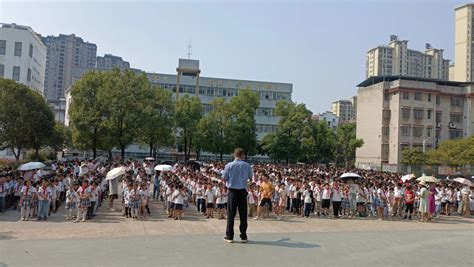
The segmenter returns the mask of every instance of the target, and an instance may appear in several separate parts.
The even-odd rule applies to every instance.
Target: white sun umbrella
[[[432,176],[428,176],[424,175],[416,179],[416,181],[421,182],[432,183],[436,183],[440,181],[436,178]]]
[[[454,182],[457,182],[462,184],[467,185],[471,187],[474,186],[474,184],[469,180],[465,178],[460,177],[458,178],[453,179]]]
[[[416,178],[415,175],[411,174],[408,174],[403,176],[402,175],[401,179],[404,183],[405,182],[414,178]]]
[[[156,160],[152,157],[146,157],[145,160],[149,161],[153,161]]]
[[[340,178],[345,179],[358,179],[362,178],[361,176],[355,173],[345,173],[341,175]]]
[[[106,176],[106,180],[112,180],[119,177],[120,176],[125,174],[126,172],[126,168],[124,167],[116,167],[108,172]]]
[[[45,164],[44,164],[40,162],[30,162],[23,164],[18,167],[18,170],[23,171],[33,170],[37,169],[41,169],[45,167]]]
[[[172,171],[173,169],[174,168],[170,165],[156,165],[154,169],[158,171],[164,171],[162,172]]]

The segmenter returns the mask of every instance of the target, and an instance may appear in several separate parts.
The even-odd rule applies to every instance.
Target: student
[[[174,210],[175,206],[173,200],[172,201],[173,196],[172,196],[175,189],[176,189],[174,184],[170,184],[166,190],[166,192],[165,196],[167,200],[166,203],[167,201],[168,218],[173,218],[174,214]]]
[[[333,187],[331,193],[331,201],[333,205],[333,216],[335,219],[339,217],[342,200],[341,195],[341,188],[340,190],[339,185],[335,180],[333,183]]]
[[[141,185],[140,189],[141,201],[141,205],[140,212],[145,219],[148,216],[146,215],[151,216],[150,210],[148,205],[150,197],[150,191],[148,186],[146,182],[143,182]]]
[[[259,219],[263,217],[264,209],[265,205],[268,205],[269,212],[271,212],[272,202],[271,204],[271,199],[274,189],[273,190],[273,185],[269,182],[269,178],[267,174],[263,174],[262,177],[262,182],[260,186],[259,192],[261,193],[261,198],[260,203],[258,206],[258,217],[255,219]]]
[[[407,185],[404,193],[405,203],[405,215],[403,219],[407,219],[411,220],[413,215],[415,198],[415,194],[412,189],[410,185]]]
[[[8,185],[6,182],[6,181],[5,177],[0,177],[0,213],[2,213],[5,211],[6,207],[6,196],[9,189]]]
[[[20,207],[20,205],[21,191],[24,185],[23,180],[20,176],[16,179],[16,183],[14,188],[13,197],[13,210],[15,210]]]
[[[310,218],[309,217],[311,210],[313,199],[313,192],[308,184],[306,187],[303,194],[304,196],[304,215],[306,218]]]
[[[227,202],[227,192],[226,192],[224,184],[220,183],[216,192],[216,203],[218,211],[219,217],[218,215],[219,220],[224,219],[225,219],[226,210],[225,206]]]
[[[27,180],[21,190],[20,207],[21,205],[21,220],[24,221],[28,221],[30,213],[30,209],[33,196],[36,192],[36,190],[31,185],[31,181]]]
[[[205,193],[205,200],[207,204],[207,218],[214,218],[213,216],[214,208],[215,196],[215,192],[213,188],[211,183],[209,183],[207,189]]]
[[[42,184],[39,189],[38,192],[38,216],[37,220],[41,220],[42,219],[46,221],[48,218],[49,203],[51,196],[51,190],[46,179],[42,179]]]
[[[275,212],[277,216],[277,220],[281,220],[281,218],[284,214],[287,202],[287,195],[284,183],[281,183],[277,193],[279,194],[279,202]]]
[[[329,211],[331,199],[331,190],[329,184],[330,183],[325,183],[322,192],[322,214],[323,216],[327,216],[329,215]]]
[[[174,204],[174,214],[173,218],[176,220],[182,220],[183,212],[184,201],[186,197],[185,193],[184,192],[184,188],[181,184],[177,186],[172,195],[172,198],[171,198]]]
[[[123,203],[124,215],[126,218],[130,218],[132,217],[131,210],[131,191],[133,190],[133,186],[131,183],[127,183],[129,184],[125,187],[126,189],[123,193]]]
[[[195,192],[197,203],[197,210],[203,214],[207,213],[206,212],[206,204],[204,196],[206,190],[203,184],[199,181],[197,184],[197,186]]]
[[[256,211],[256,204],[258,201],[258,197],[256,192],[255,191],[256,184],[251,184],[249,188],[248,197],[247,195],[248,207],[248,216],[253,218]]]
[[[88,180],[84,179],[83,178],[82,185],[77,191],[79,198],[79,206],[78,208],[77,219],[73,222],[76,223],[80,221],[85,222],[86,220],[87,212],[90,205],[91,190],[88,185]]]
[[[77,207],[76,204],[78,197],[78,195],[75,189],[74,190],[74,185],[71,184],[69,187],[68,191],[66,193],[66,203],[65,207],[66,211],[66,220],[72,220],[74,215],[74,212]]]
[[[138,216],[140,207],[141,205],[141,198],[140,193],[138,187],[138,182],[135,182],[134,181],[132,190],[130,191],[131,211],[131,215],[134,221],[139,220]]]
[[[90,205],[87,212],[87,217],[88,219],[92,219],[95,215],[95,209],[98,199],[99,189],[96,182],[95,181],[91,183],[90,189],[91,193],[90,198]]]

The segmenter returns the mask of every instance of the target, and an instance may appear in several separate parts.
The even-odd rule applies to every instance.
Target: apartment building
[[[357,138],[363,138],[365,145],[356,151],[356,166],[360,167],[388,165],[398,165],[401,161],[403,149],[409,147],[419,147],[427,150],[434,148],[444,140],[468,137],[474,135],[474,108],[473,104],[474,90],[474,83],[399,76],[379,76],[369,78],[358,85],[357,106]]]

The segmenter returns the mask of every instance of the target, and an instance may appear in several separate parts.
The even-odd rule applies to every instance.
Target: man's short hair
[[[244,155],[244,150],[241,148],[235,148],[234,153],[235,157],[237,157],[242,158]]]

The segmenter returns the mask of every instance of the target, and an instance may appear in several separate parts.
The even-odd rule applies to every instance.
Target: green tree
[[[421,149],[417,148],[406,148],[402,150],[402,158],[401,162],[404,164],[410,165],[411,167],[419,165],[423,165],[426,161],[426,155]]]
[[[362,147],[364,144],[364,140],[356,138],[356,126],[353,122],[349,124],[343,124],[339,126],[336,130],[336,157],[342,159],[345,164],[345,167],[349,167],[350,162],[354,162],[356,149]]]
[[[173,137],[172,133],[173,125],[174,102],[173,104],[171,93],[159,87],[150,87],[147,93],[146,102],[143,112],[142,125],[140,132],[140,141],[146,144],[148,143],[150,156],[156,157],[156,152],[159,146],[168,145],[172,145],[173,141]]]
[[[253,92],[249,89],[244,89],[239,91],[238,95],[231,98],[229,105],[230,114],[229,125],[230,130],[228,135],[229,139],[229,147],[234,148],[239,147],[244,149],[247,157],[255,154],[257,150],[257,145],[256,124],[254,114],[260,103],[257,93]]]
[[[187,94],[178,99],[176,103],[175,118],[175,122],[177,130],[179,130],[180,140],[183,146],[185,161],[187,162],[189,159],[192,147],[193,147],[193,142],[197,136],[198,125],[203,113],[203,108],[200,101],[199,97],[191,97]]]
[[[72,144],[72,134],[69,128],[64,125],[64,124],[60,123],[56,123],[54,127],[54,131],[51,137],[50,138],[49,144],[56,152],[64,149],[71,146]]]
[[[108,143],[110,148],[110,142],[104,142],[110,138],[111,132],[107,128],[104,122],[106,111],[107,102],[101,102],[102,99],[98,97],[99,93],[105,85],[107,77],[107,73],[103,72],[91,71],[82,76],[82,78],[74,83],[71,92],[72,100],[69,111],[72,136],[72,141],[75,147],[84,150],[92,150],[93,154],[93,158],[96,158],[98,149],[103,148]]]
[[[47,104],[41,96],[27,87],[12,80],[4,79],[0,78],[0,145],[3,149],[8,148],[12,149],[15,157],[18,160],[23,150],[27,148],[39,148],[48,143],[47,139],[51,133],[54,125],[54,118],[51,110]]]
[[[427,154],[427,159],[428,163],[433,164],[444,164],[452,166],[474,165],[474,136],[462,139],[450,140],[442,141],[436,150],[429,150]]]
[[[223,154],[231,153],[232,149],[230,142],[230,137],[232,133],[232,129],[230,120],[231,112],[230,104],[225,102],[225,98],[216,98],[211,103],[213,110],[203,117],[201,119],[198,126],[199,137],[199,143],[204,150],[212,153],[219,154],[221,162],[223,159]]]
[[[309,163],[319,162],[320,163],[327,163],[331,162],[334,158],[335,139],[335,135],[333,131],[329,128],[328,124],[324,121],[317,121],[309,120],[304,129],[302,137],[301,146],[301,151],[300,160]]]
[[[122,159],[125,159],[125,150],[127,146],[138,140],[138,135],[140,128],[144,122],[144,112],[147,101],[147,93],[151,85],[145,74],[138,74],[129,70],[122,70],[115,69],[112,71],[105,73],[106,77],[104,85],[98,92],[97,97],[100,103],[104,103],[105,108],[104,117],[105,117],[104,124],[109,132],[113,133],[111,137],[112,145],[120,149]]]

